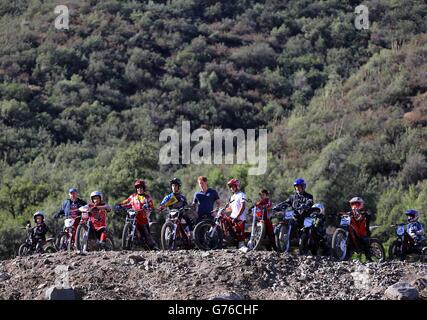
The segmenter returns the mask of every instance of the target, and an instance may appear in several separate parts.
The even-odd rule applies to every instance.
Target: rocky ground
[[[244,253],[237,250],[221,250],[212,252],[192,251],[166,252],[127,251],[117,252],[95,252],[82,256],[75,253],[61,253],[36,255],[4,261],[0,261],[0,299],[47,299],[46,291],[53,286],[71,287],[78,297],[84,299],[211,299],[219,296],[232,299],[338,299],[402,299],[401,293],[392,290],[395,283],[401,282],[411,290],[403,289],[403,293],[416,294],[411,298],[427,299],[427,265],[422,263],[392,262],[363,264],[357,261],[337,262],[324,257],[303,257],[266,251]]]

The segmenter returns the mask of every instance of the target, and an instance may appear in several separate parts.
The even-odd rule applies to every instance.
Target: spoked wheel
[[[63,251],[68,250],[70,240],[69,242],[69,239],[68,234],[64,233],[63,233],[59,239],[57,246],[59,251]]]
[[[427,247],[423,247],[421,251],[421,254],[420,261],[423,263],[427,262]]]
[[[304,255],[308,254],[309,250],[308,245],[308,241],[309,237],[307,233],[305,232],[303,232],[300,237],[299,242],[299,253],[300,255]]]
[[[47,253],[56,253],[57,251],[55,247],[51,245],[48,245],[48,246],[44,248],[44,252]]]
[[[31,253],[31,249],[28,245],[24,243],[24,244],[21,245],[18,250],[18,255],[22,257],[25,256],[29,255]]]
[[[108,237],[105,241],[105,245],[102,249],[106,251],[114,251],[114,240],[113,242],[112,238]]]
[[[385,251],[382,244],[378,239],[372,238],[370,240],[370,249],[371,257],[374,262],[384,262],[385,260]]]
[[[86,252],[88,249],[88,227],[85,225],[82,224],[78,226],[76,233],[76,244],[77,250],[79,250],[81,252]]]
[[[176,240],[174,239],[175,235],[175,226],[171,221],[167,221],[162,227],[161,232],[161,241],[162,249],[165,250],[176,250]]]
[[[399,259],[402,261],[404,260],[404,256],[402,250],[402,245],[400,241],[395,240],[390,246],[388,252],[388,259],[390,260]]]
[[[105,245],[104,250],[109,251],[114,251],[115,249],[115,247],[113,235],[111,231],[109,230],[106,231],[107,235],[107,239],[105,241]]]
[[[266,226],[264,222],[265,221],[260,221],[255,225],[253,244],[253,250],[260,250],[262,247],[262,243],[266,233]]]
[[[347,236],[345,230],[339,228],[335,230],[332,240],[332,254],[334,258],[340,261],[343,261],[348,259],[349,255],[349,253],[347,241]]]
[[[122,236],[122,249],[125,250],[131,250],[133,245],[133,242],[131,238],[132,236],[132,226],[130,223],[126,223],[123,229]]]
[[[222,248],[223,237],[222,237],[220,232],[218,232],[218,228],[214,228],[215,224],[210,221],[202,221],[197,224],[194,230],[194,234],[195,242],[196,246],[201,250],[211,250],[218,249]]]
[[[290,252],[291,246],[291,239],[292,225],[281,224],[279,231],[275,238],[276,242],[276,246],[279,252]]]

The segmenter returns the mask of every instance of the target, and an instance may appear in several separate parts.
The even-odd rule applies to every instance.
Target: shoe
[[[243,241],[240,241],[238,244],[238,249],[242,248],[246,248],[246,247]]]
[[[248,252],[249,250],[250,249],[246,246],[245,245],[243,241],[239,242],[238,246],[238,250],[243,252],[244,253]]]

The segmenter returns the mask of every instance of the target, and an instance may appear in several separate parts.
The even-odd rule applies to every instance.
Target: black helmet
[[[180,179],[178,178],[172,178],[174,179],[170,180],[170,185],[176,184],[176,186],[177,184],[180,188],[182,184]]]

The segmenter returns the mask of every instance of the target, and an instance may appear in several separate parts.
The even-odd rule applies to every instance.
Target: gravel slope
[[[394,262],[363,264],[357,261],[343,262],[336,262],[324,257],[303,257],[272,252],[252,252],[244,253],[237,250],[222,250],[210,252],[192,251],[166,252],[127,251],[117,252],[94,252],[84,256],[73,253],[69,254],[65,252],[39,255],[0,261],[0,299],[45,299],[45,290],[61,281],[66,282],[84,299],[210,299],[219,295],[234,293],[236,298],[248,299],[384,299],[384,292],[388,286],[402,280],[409,282],[416,281],[421,298],[427,299],[427,265],[418,263]]]

